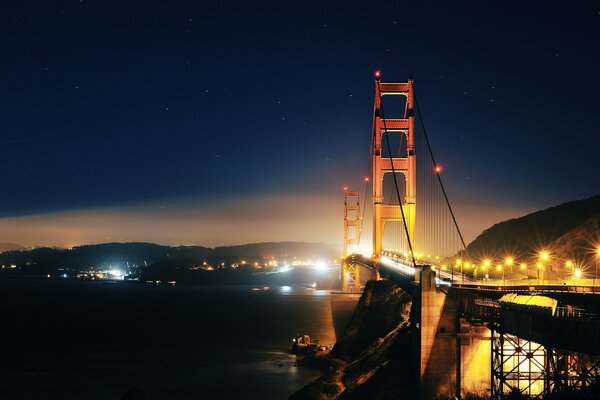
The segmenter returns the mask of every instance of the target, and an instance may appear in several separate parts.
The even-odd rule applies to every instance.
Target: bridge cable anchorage
[[[440,171],[434,157],[431,145],[427,134],[418,100],[417,94],[415,90],[413,81],[411,80],[409,81],[413,91],[414,100],[421,127],[422,127],[424,136],[427,146],[430,157],[434,166],[434,170],[438,180],[440,186],[446,203],[452,218],[453,223],[456,229],[463,247],[466,256],[468,254],[467,247],[464,240],[462,233],[459,227],[453,210],[448,197],[444,186],[441,177]],[[389,138],[388,143],[389,145]]]
[[[381,94],[380,80],[378,78],[377,83],[380,101],[379,110],[381,114],[381,118],[383,122],[384,132],[388,153],[391,159],[390,165],[394,183],[394,185],[402,217],[402,220],[409,248],[414,269],[417,267],[412,244],[407,225],[405,215],[403,208],[396,175],[393,159],[393,154],[391,148],[389,136],[383,106],[383,97]]]

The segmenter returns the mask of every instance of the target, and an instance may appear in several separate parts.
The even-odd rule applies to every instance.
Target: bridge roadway
[[[459,273],[451,273],[437,269],[441,276],[435,278],[437,286],[447,297],[457,302],[459,316],[476,325],[487,324],[490,328],[550,347],[573,352],[600,355],[600,286],[583,286],[559,284],[514,284],[504,285],[497,282],[486,282],[476,281]],[[414,296],[419,285],[416,282],[416,270],[409,262],[400,258],[381,257],[376,266],[369,258],[359,255],[351,255],[348,261],[360,264],[371,269],[377,266],[382,276],[391,280]],[[511,303],[499,300],[508,293],[514,293],[522,295],[540,295],[557,300],[558,305],[555,309]]]

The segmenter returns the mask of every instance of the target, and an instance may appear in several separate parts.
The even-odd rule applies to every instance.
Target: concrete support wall
[[[462,395],[470,394],[489,395],[491,386],[491,331],[484,325],[475,326],[461,319],[459,336],[460,346],[460,387]]]
[[[435,283],[435,274],[429,267],[424,267],[420,273],[420,288],[417,303],[419,317],[420,341],[420,360],[419,364],[421,386],[420,395],[421,400],[427,400],[439,397],[450,397],[457,394],[457,371],[458,359],[457,336],[457,305],[442,292],[437,289]]]
[[[419,284],[413,304],[415,308],[413,315],[417,318],[419,326],[418,343],[420,353],[418,364],[420,379],[420,400],[435,399],[439,397],[452,397],[468,393],[487,394],[491,384],[491,352],[490,331],[484,326],[474,326],[459,318],[458,301],[435,286],[435,272],[425,265],[418,273],[417,280]]]

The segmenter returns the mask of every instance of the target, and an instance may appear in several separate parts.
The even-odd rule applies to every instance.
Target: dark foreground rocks
[[[411,339],[409,317],[412,300],[408,294],[388,280],[368,282],[351,320],[330,354],[317,362],[323,372],[323,376],[312,382],[291,396],[289,400],[335,400],[373,399],[377,400],[392,399],[416,399],[416,385],[417,377],[412,375],[409,367],[412,356],[409,352]]]

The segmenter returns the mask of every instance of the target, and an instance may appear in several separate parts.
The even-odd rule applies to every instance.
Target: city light
[[[547,251],[541,251],[539,254],[539,258],[544,261],[549,259],[550,257],[550,253]]]
[[[577,279],[581,278],[582,276],[582,270],[578,268],[579,269],[575,269],[574,273],[574,277]]]
[[[327,269],[327,265],[325,261],[321,260],[319,260],[315,262],[315,267],[320,270],[325,270]]]
[[[512,259],[514,258],[508,257],[505,260],[505,264],[510,266],[513,265],[514,260]]]
[[[525,263],[521,263],[520,265],[520,269],[523,270],[527,269],[527,265]]]

